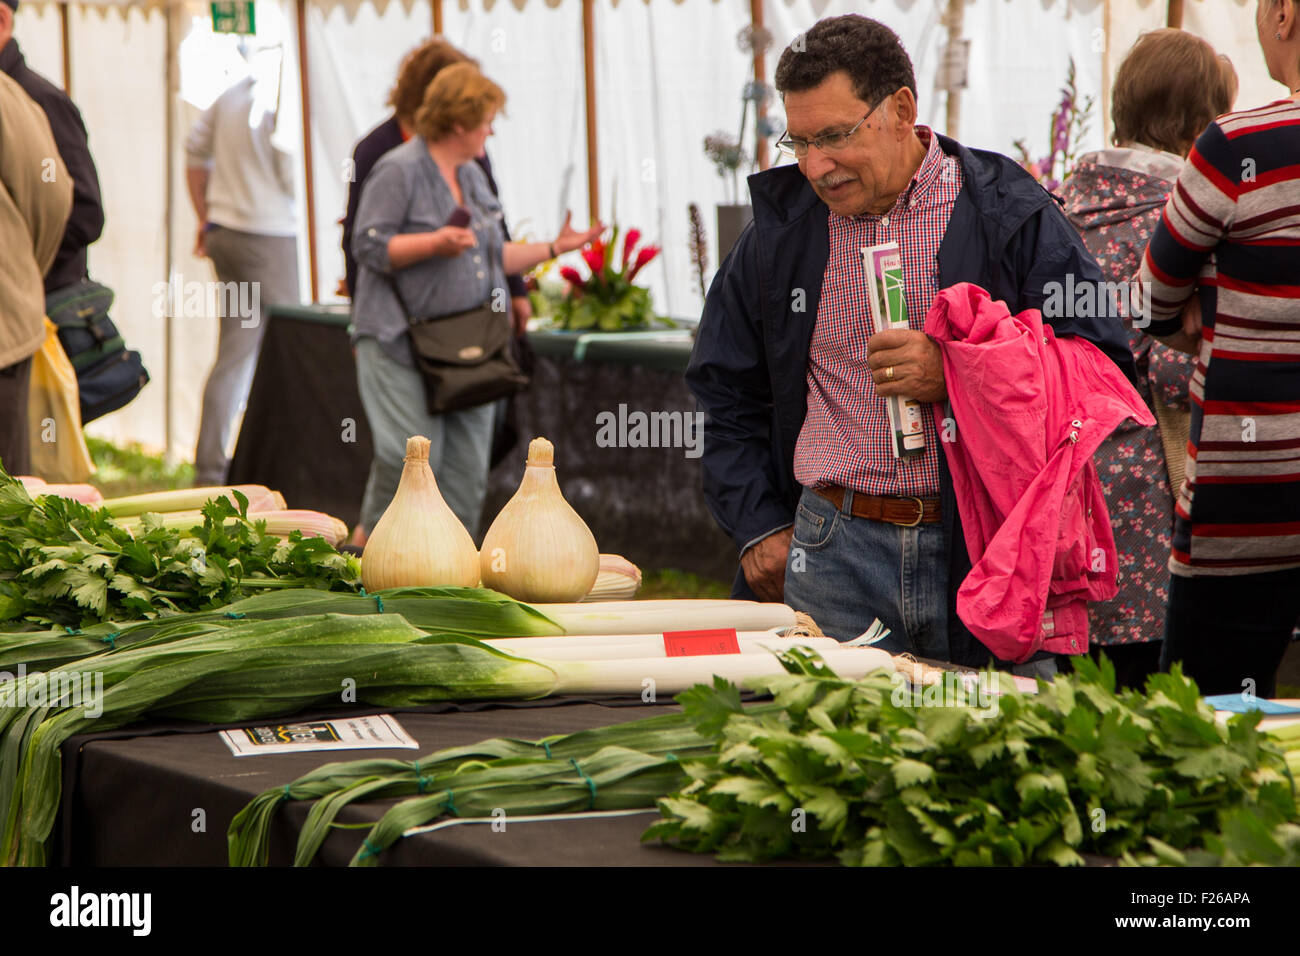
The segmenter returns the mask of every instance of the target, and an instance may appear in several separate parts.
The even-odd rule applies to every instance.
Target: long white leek
[[[689,657],[629,659],[587,662],[564,660],[551,660],[538,656],[532,658],[533,662],[550,667],[558,676],[554,694],[618,695],[639,694],[652,690],[657,697],[665,697],[680,693],[699,683],[711,683],[715,675],[742,685],[747,679],[784,673],[784,668],[774,654],[738,654]],[[873,648],[837,649],[817,648],[817,653],[841,678],[858,679],[878,669],[893,670],[893,659],[887,652]]]
[[[488,639],[483,642],[510,655],[527,658],[542,657],[553,660],[599,660],[667,657],[663,635],[584,635],[573,637],[556,637]],[[759,653],[770,655],[772,651],[797,646],[821,650],[838,648],[842,645],[833,638],[801,637],[786,638],[770,632],[738,633],[738,646],[742,654]]]
[[[536,609],[559,624],[568,635],[591,634],[646,634],[673,631],[730,628],[739,631],[761,631],[795,626],[797,622],[793,609],[783,604],[730,600],[704,600],[682,599],[584,603],[533,604]]]

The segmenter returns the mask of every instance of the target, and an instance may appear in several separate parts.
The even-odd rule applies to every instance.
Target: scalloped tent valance
[[[22,0],[23,5],[39,9],[47,7],[64,5],[99,9],[102,16],[115,9],[124,14],[129,8],[142,9],[147,12],[186,4],[189,0]],[[371,6],[382,15],[392,3],[398,4],[409,14],[417,3],[428,4],[434,0],[308,0],[311,6],[330,12],[341,7],[350,21],[362,6]],[[489,13],[500,3],[519,9],[541,6],[557,9],[565,0],[440,0],[447,7],[454,7],[462,11],[479,10]],[[1087,13],[1105,0],[1043,0],[1046,7],[1060,2],[1067,3],[1071,8]],[[1148,8],[1154,3],[1169,3],[1171,0],[1135,0],[1140,8]],[[622,3],[636,3],[638,0],[597,0],[617,8]],[[912,7],[918,0],[893,0],[899,7]],[[681,5],[691,0],[654,0],[656,2]],[[1184,0],[1191,3],[1220,2],[1223,0]],[[1252,0],[1233,0],[1240,7]],[[737,0],[709,0],[715,4]],[[650,4],[652,0],[639,0],[641,3]]]
[[[22,0],[23,5],[38,8],[65,5],[98,8],[105,13],[112,9],[123,11],[131,7],[148,11],[187,4],[188,0]],[[350,20],[362,6],[374,6],[381,14],[393,3],[398,3],[408,14],[418,3],[427,4],[432,0],[310,0],[311,5],[329,11],[342,7]],[[448,7],[454,7],[462,11],[479,10],[489,13],[499,4],[505,4],[521,10],[527,7],[543,6],[553,8],[560,7],[565,0],[441,0]],[[1104,0],[1043,0],[1049,6],[1062,1],[1073,7],[1087,13]],[[638,0],[599,0],[617,8],[622,3],[634,3]],[[893,0],[899,7],[911,7],[917,0]],[[1146,7],[1155,2],[1166,2],[1166,0],[1137,0],[1139,6]],[[681,5],[691,0],[654,0]],[[709,0],[715,4],[735,0]],[[1234,0],[1239,6],[1250,0]],[[649,5],[653,0],[639,0]]]
[[[170,6],[184,6],[188,0],[66,0],[67,5],[88,8],[98,8],[103,15],[114,9],[124,13],[128,8],[142,9],[146,11],[160,10]],[[390,5],[396,3],[408,13],[419,3],[427,5],[431,0],[310,0],[311,6],[321,8],[328,12],[341,7],[350,20],[363,5],[373,7],[382,14]],[[527,7],[543,6],[553,8],[559,7],[565,0],[442,0],[447,7],[454,7],[463,11],[480,10],[490,13],[498,4],[505,4],[521,10]],[[22,0],[22,5],[39,9],[47,7],[64,5],[65,0]],[[607,0],[615,7],[638,0]],[[657,2],[669,2],[679,5],[689,0],[657,0]],[[715,4],[726,0],[710,0]],[[639,0],[648,4],[652,0]],[[897,0],[902,4],[908,0]]]

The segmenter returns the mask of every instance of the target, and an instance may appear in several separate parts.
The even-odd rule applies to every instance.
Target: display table
[[[350,308],[346,306],[272,307],[263,312],[266,328],[238,442],[226,477],[230,484],[258,483],[282,492],[289,508],[315,510],[336,516],[350,527],[356,523],[373,453],[371,436],[361,403],[349,338]]]
[[[678,436],[700,437],[677,426],[698,424],[695,401],[682,379],[692,346],[689,328],[650,333],[582,333],[534,331],[527,337],[537,357],[531,387],[515,400],[514,421],[521,440],[491,473],[479,535],[518,487],[528,440],[542,434],[556,445],[557,474],[565,496],[589,525],[602,551],[622,554],[643,568],[675,568],[730,582],[737,566],[734,546],[715,524],[703,500],[697,443],[692,447],[635,447],[638,434],[625,428],[611,446],[597,425],[599,415],[669,415]],[[228,479],[232,483],[259,483],[282,492],[290,508],[307,508],[335,515],[351,527],[356,523],[374,450],[360,399],[348,335],[349,307],[345,305],[276,306],[266,310],[267,329]]]
[[[729,583],[737,569],[736,549],[708,512],[701,486],[702,417],[682,377],[693,345],[687,330],[672,333],[647,333],[640,336],[535,332],[528,337],[538,357],[530,388],[516,400],[515,415],[521,445],[491,472],[484,510],[486,523],[517,490],[530,437],[545,436],[556,445],[556,474],[565,498],[586,521],[603,552],[622,554],[642,568],[677,568]],[[636,422],[649,426],[637,433]]]
[[[63,745],[63,805],[48,860],[70,866],[227,866],[227,829],[232,818],[263,790],[284,785],[325,763],[381,758],[411,761],[437,750],[503,736],[532,740],[676,711],[676,705],[624,702],[622,706],[563,698],[513,706],[484,704],[448,705],[456,709],[393,712],[402,726],[419,744],[419,749],[380,749],[234,757],[213,727],[191,724],[143,724],[117,731],[73,737]],[[634,815],[538,822],[506,821],[505,831],[493,830],[488,822],[447,826],[401,840],[380,856],[380,866],[443,865],[718,866],[712,858],[639,843],[641,834],[659,816],[654,810]],[[270,864],[290,865],[311,801],[293,801],[280,806],[271,830]],[[316,858],[319,865],[345,866],[361,844],[366,829],[334,830]],[[337,820],[341,823],[375,822],[397,800],[352,804]],[[386,712],[364,707],[295,716],[294,720]],[[197,810],[202,811],[203,830],[196,830]]]

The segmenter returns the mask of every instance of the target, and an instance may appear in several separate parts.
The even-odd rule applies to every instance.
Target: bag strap
[[[403,315],[410,327],[419,324],[412,318],[410,310],[396,280],[396,277],[388,273],[383,273],[384,277],[394,292],[396,296]]]
[[[412,316],[411,312],[401,291],[395,276],[384,272],[384,277],[396,295],[401,310],[408,323],[408,326],[415,326],[421,324],[421,320]],[[492,312],[492,298],[490,295],[481,305],[465,311],[475,311],[480,308]]]

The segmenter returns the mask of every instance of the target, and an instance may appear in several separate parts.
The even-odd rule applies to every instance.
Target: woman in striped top
[[[1272,77],[1286,85],[1292,97],[1257,109],[1223,115],[1197,139],[1144,256],[1142,275],[1152,293],[1149,333],[1166,344],[1197,355],[1191,385],[1192,413],[1186,477],[1178,498],[1170,570],[1172,574],[1162,667],[1179,660],[1205,693],[1273,694],[1276,672],[1300,614],[1300,6],[1296,0],[1258,0],[1256,15],[1261,46]]]

